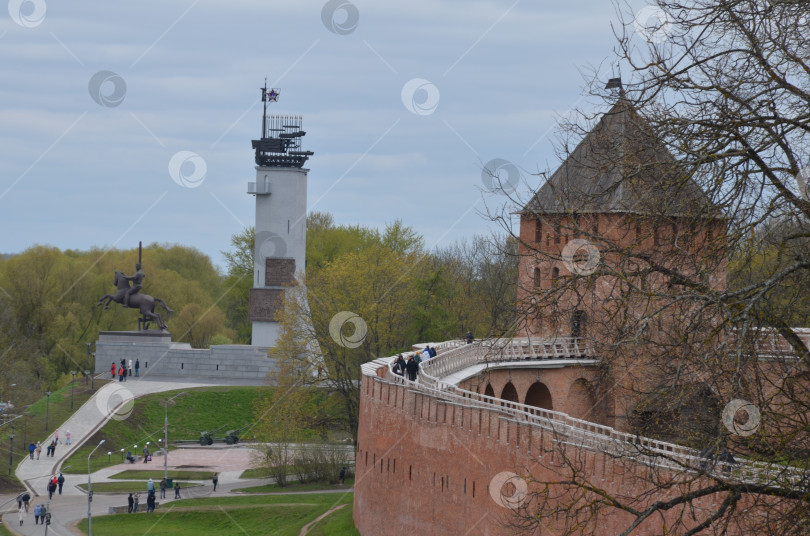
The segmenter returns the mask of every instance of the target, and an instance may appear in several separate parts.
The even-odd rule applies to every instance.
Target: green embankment
[[[303,526],[337,506],[346,504],[309,528],[308,535],[360,536],[353,524],[351,514],[353,493],[335,494],[306,494],[203,498],[175,501],[165,508],[160,508],[153,514],[101,516],[93,517],[93,533],[98,536],[141,536],[145,534],[171,534],[175,536],[206,534],[212,533],[218,536],[243,536],[247,534],[256,534],[280,536],[297,536]],[[79,525],[80,530],[87,533],[87,523],[84,519]]]
[[[110,482],[93,483],[92,488],[94,493],[129,493],[140,492],[145,497],[147,491],[146,480],[141,481],[132,481]],[[202,486],[198,483],[190,482],[179,480],[181,489],[193,488]],[[86,484],[79,484],[78,487],[86,491],[89,486]]]
[[[354,484],[354,478],[346,478],[344,485],[337,484],[332,485],[321,482],[314,482],[302,484],[297,481],[292,481],[283,487],[276,484],[272,484],[234,489],[233,492],[250,493],[274,493],[297,492],[305,491],[334,490],[342,489],[347,490],[351,489]]]
[[[103,438],[105,442],[92,458],[90,466],[92,472],[111,465],[122,463],[124,454],[129,451],[139,455],[148,440],[150,451],[157,451],[162,443],[157,440],[163,438],[164,408],[160,402],[184,391],[179,390],[153,394],[136,399],[130,415],[120,420],[111,420],[66,461],[64,466],[70,466],[64,472],[87,474],[87,456]],[[201,431],[211,431],[224,425],[226,426],[213,437],[221,439],[228,430],[241,428],[253,422],[252,404],[262,387],[212,387],[187,390],[187,394],[176,398],[168,408],[169,429],[168,433],[170,445],[175,440],[198,440]],[[249,431],[243,439],[252,439]]]

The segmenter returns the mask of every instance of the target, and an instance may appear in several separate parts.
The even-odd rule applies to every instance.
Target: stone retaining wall
[[[275,361],[267,356],[268,348],[246,345],[229,345],[213,346],[209,349],[192,349],[188,343],[173,343],[169,332],[155,330],[137,332],[101,332],[96,343],[96,373],[109,373],[113,361],[117,366],[122,359],[134,362],[137,358],[140,362],[140,375],[159,376],[220,378],[227,379],[262,379],[275,368]]]

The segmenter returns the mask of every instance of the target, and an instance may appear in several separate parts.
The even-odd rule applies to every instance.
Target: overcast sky
[[[3,76],[0,86],[0,252],[14,253],[38,243],[79,250],[97,247],[130,248],[157,241],[193,246],[209,255],[218,266],[233,234],[254,223],[254,198],[245,192],[255,175],[251,140],[259,136],[261,120],[260,91],[265,78],[282,93],[272,113],[303,115],[304,149],[315,151],[309,162],[308,207],[333,214],[337,223],[381,227],[397,218],[416,229],[432,248],[496,228],[479,214],[487,202],[498,203],[498,194],[486,192],[481,167],[494,159],[514,164],[530,182],[532,172],[557,167],[552,143],[555,123],[573,107],[582,107],[583,74],[591,66],[612,62],[614,9],[608,0],[552,1],[389,0],[275,1],[264,0],[96,1],[11,0],[0,14],[0,58]]]

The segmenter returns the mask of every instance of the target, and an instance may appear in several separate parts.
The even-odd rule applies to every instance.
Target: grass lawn
[[[197,535],[210,533],[219,536],[268,535],[279,536],[297,536],[302,527],[336,506],[346,504],[343,508],[328,516],[315,526],[311,527],[309,534],[327,536],[360,536],[351,520],[352,493],[342,494],[310,494],[206,498],[175,501],[165,508],[158,508],[154,515],[150,514],[99,516],[93,517],[93,532],[98,536],[110,535],[119,536],[141,536],[145,534]],[[83,519],[78,528],[86,534],[87,524]]]
[[[137,491],[146,494],[146,481],[123,481],[121,482],[103,482],[91,484],[94,493],[133,493]],[[181,491],[188,488],[199,487],[202,485],[198,483],[192,483],[180,481]],[[77,486],[86,491],[88,487],[86,483]],[[156,482],[156,489],[159,489],[159,485]]]
[[[266,485],[236,489],[232,490],[236,492],[251,493],[293,492],[306,491],[334,490],[341,489],[349,490],[354,484],[354,478],[347,478],[344,485],[336,484],[330,484],[321,482],[317,482],[302,484],[297,481],[293,481],[283,487],[276,484],[272,484]]]
[[[71,385],[70,384],[52,393],[49,400],[45,396],[26,409],[23,417],[0,429],[0,459],[9,460],[10,435],[14,433],[14,466],[28,454],[27,447],[31,441],[44,441],[48,435],[56,429],[60,429],[60,439],[63,440],[65,430],[59,428],[73,413],[71,409]],[[75,383],[73,395],[74,411],[79,408],[94,394],[90,390],[90,384],[85,385],[84,381],[80,376]],[[0,475],[0,493],[23,489],[22,484],[13,476],[7,475],[7,471],[3,471]],[[105,381],[94,380],[95,391],[104,385]],[[48,424],[48,432],[45,431],[46,413]],[[43,457],[46,451],[43,445]]]
[[[170,443],[176,440],[198,440],[202,431],[210,431],[225,425],[224,429],[214,435],[220,439],[228,430],[241,428],[253,422],[253,402],[263,387],[209,387],[187,390],[187,394],[175,399],[168,409],[169,428],[168,433]],[[95,446],[104,438],[105,443],[91,459],[91,471],[122,463],[121,449],[141,455],[144,444],[148,441],[150,450],[154,452],[160,449],[158,439],[163,437],[164,409],[160,402],[184,391],[179,390],[152,394],[135,399],[132,413],[125,420],[111,420],[64,463],[71,466],[65,473],[86,474],[87,457]]]
[[[0,524],[0,536],[12,536],[12,533],[2,524]]]
[[[164,476],[164,470],[126,470],[110,476],[111,479],[134,480],[147,480],[151,477],[157,484]],[[168,470],[168,478],[174,479],[191,480],[211,480],[216,472],[210,471]]]

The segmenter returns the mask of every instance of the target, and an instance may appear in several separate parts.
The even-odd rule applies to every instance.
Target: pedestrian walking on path
[[[162,478],[160,482],[160,498],[165,499],[166,494],[167,482],[165,478]]]
[[[152,493],[148,496],[147,501],[147,513],[154,512],[155,508],[155,497],[154,493]]]
[[[18,512],[19,526],[22,527],[26,516],[26,511],[22,508],[20,508]]]
[[[37,442],[36,447],[36,459],[39,460],[40,458],[42,448],[41,447],[41,442]]]
[[[134,498],[132,493],[130,493],[128,497],[128,513],[132,513],[133,511],[134,502]]]
[[[149,494],[154,494],[155,490],[155,486],[152,478],[149,478],[148,482],[147,483],[147,490]]]
[[[139,377],[139,367],[140,369],[139,359],[136,359],[134,367],[135,371],[135,377]]]
[[[71,445],[71,436],[70,431],[66,431],[65,437],[66,437],[65,445]]]
[[[30,456],[30,459],[33,460],[34,458],[34,454],[36,447],[33,441],[32,441],[28,448]]]
[[[41,505],[37,504],[34,510],[35,521],[35,525],[38,525],[41,513]],[[44,521],[43,519],[43,523],[44,525]]]
[[[175,499],[179,499],[181,498],[180,493],[180,487],[179,480],[177,483],[176,481],[174,487],[175,495]]]
[[[58,486],[58,494],[60,495],[62,494],[62,490],[65,479],[61,471],[57,480]]]
[[[213,482],[213,491],[215,492],[217,488],[218,482],[218,474],[215,473],[213,476],[212,480]]]
[[[133,513],[137,513],[138,507],[139,506],[140,494],[141,493],[137,492],[134,495]]]

